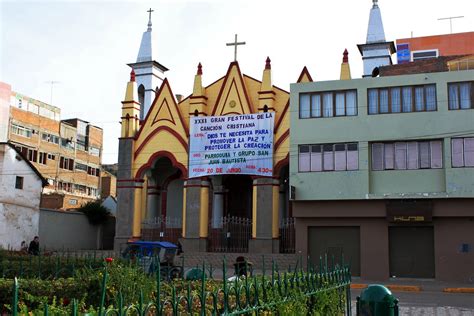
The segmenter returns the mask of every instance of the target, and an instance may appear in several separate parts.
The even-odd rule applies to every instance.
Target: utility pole
[[[465,17],[463,16],[452,16],[450,17],[438,18],[438,20],[448,20],[449,18],[450,24],[450,34],[452,34],[452,19],[463,18]]]

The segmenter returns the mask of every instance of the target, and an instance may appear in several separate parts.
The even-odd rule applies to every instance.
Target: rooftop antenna
[[[56,84],[60,83],[60,81],[55,81],[51,80],[53,81],[48,81],[44,82],[47,83],[51,85],[50,100],[50,105],[53,105],[52,100],[53,102],[53,86]]]
[[[449,18],[450,24],[450,34],[452,34],[452,19],[463,18],[465,17],[463,16],[452,16],[450,17],[438,18],[438,20],[448,20]]]

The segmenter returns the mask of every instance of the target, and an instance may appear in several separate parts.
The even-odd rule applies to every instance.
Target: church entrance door
[[[252,197],[253,193],[252,178],[246,175],[226,175],[214,183],[213,193],[214,195],[212,220],[210,221],[208,250],[212,252],[248,252],[248,243],[251,238],[252,220]]]

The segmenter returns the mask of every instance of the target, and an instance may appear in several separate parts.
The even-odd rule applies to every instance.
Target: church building
[[[129,239],[180,241],[185,251],[274,253],[294,251],[294,232],[289,201],[289,92],[272,85],[271,66],[270,58],[262,59],[263,74],[261,81],[242,73],[236,55],[238,42],[227,44],[234,46],[235,56],[224,75],[205,87],[202,83],[206,67],[198,63],[191,95],[184,98],[172,93],[172,85],[165,76],[167,68],[155,60],[152,49],[151,9],[147,30],[143,35],[137,61],[128,65],[132,68],[122,105],[121,130],[119,145],[117,188],[118,201],[115,249],[120,249]],[[244,168],[196,168],[191,166],[193,162],[199,164],[201,155],[220,158],[224,163],[229,154],[224,146],[209,146],[210,151],[192,151],[193,140],[205,134],[193,132],[193,123],[252,119],[269,117],[271,135],[264,136],[271,140],[266,148],[271,150],[250,150],[238,152],[239,159],[227,159],[230,163],[248,161]],[[248,131],[239,127],[254,126],[250,124],[209,125],[208,129],[238,128],[231,133],[243,135],[245,131],[255,136],[262,131],[258,126]],[[259,155],[266,155],[270,161],[266,167],[259,167]],[[298,81],[311,81],[304,70]],[[222,142],[232,143],[236,139],[222,138]],[[253,148],[263,148],[257,139]],[[219,134],[206,134],[208,138]],[[218,159],[211,159],[209,163],[215,163]],[[245,167],[250,168],[251,172],[245,172]]]

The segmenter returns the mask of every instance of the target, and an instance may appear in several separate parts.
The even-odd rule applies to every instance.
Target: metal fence
[[[279,245],[280,249],[280,253],[295,253],[295,222],[294,218],[283,218],[280,224],[280,243]]]
[[[222,217],[219,224],[219,228],[212,227],[212,222],[209,226],[208,249],[209,252],[248,252],[248,247],[251,236],[252,223],[250,219],[229,216],[231,217]]]
[[[63,253],[41,252],[41,255],[35,256],[22,254],[18,252],[10,251],[5,253],[5,258],[0,261],[0,277],[5,279],[15,277],[25,278],[52,279],[64,277],[72,277],[77,269],[88,268],[92,269],[103,267],[104,257],[112,257],[116,255],[110,251],[106,256],[104,252],[99,253],[95,252],[81,254],[65,252]]]
[[[156,279],[155,299],[150,302],[144,302],[142,294],[139,302],[134,304],[128,304],[121,299],[122,295],[119,292],[119,299],[115,302],[106,301],[106,295],[108,276],[107,266],[103,268],[100,305],[95,307],[98,316],[115,315],[123,316],[128,315],[251,315],[258,315],[262,312],[276,310],[277,314],[285,314],[284,309],[294,303],[307,310],[298,312],[313,314],[321,296],[332,293],[334,298],[324,307],[331,307],[330,315],[351,315],[351,294],[350,290],[351,276],[349,267],[328,266],[327,259],[320,258],[320,263],[319,267],[310,266],[305,272],[300,262],[290,272],[280,272],[273,261],[270,269],[265,269],[265,264],[261,275],[245,276],[229,281],[224,258],[222,266],[223,278],[219,286],[211,287],[208,282],[204,273],[198,281],[181,281],[174,283],[163,282],[160,277],[159,264]],[[13,316],[19,315],[19,284],[16,276],[13,283],[13,293],[11,311]],[[78,315],[78,302],[73,298],[69,307],[70,315]],[[43,304],[41,314],[48,315],[48,304]],[[193,285],[195,290],[191,291],[191,282],[200,282]],[[207,270],[203,263],[202,270]],[[284,312],[278,312],[281,308]],[[35,315],[39,315],[37,310]]]
[[[142,222],[141,235],[143,240],[150,241],[160,241],[165,240],[170,242],[177,243],[182,234],[182,218],[166,217],[156,217],[151,219],[147,219]]]

